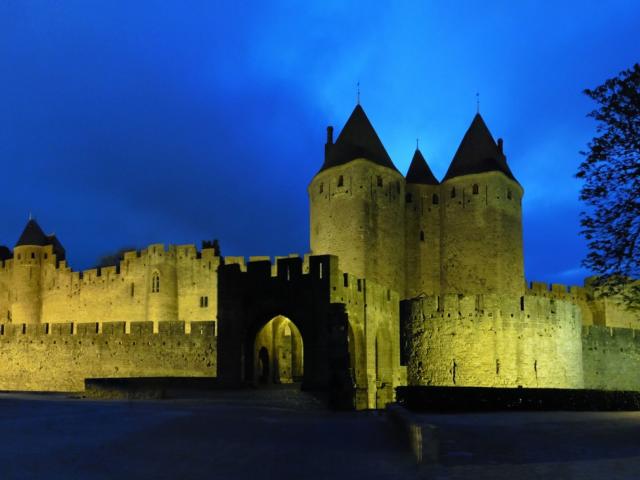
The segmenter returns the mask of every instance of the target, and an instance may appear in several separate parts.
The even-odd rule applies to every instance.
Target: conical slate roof
[[[357,158],[364,158],[377,164],[397,171],[397,170],[361,106],[358,104],[353,111],[337,139],[333,145],[329,145],[326,151],[325,160],[320,171],[339,165],[345,164]]]
[[[420,150],[416,148],[413,158],[406,176],[406,183],[432,185],[438,185],[439,183],[433,174]]]
[[[33,219],[29,219],[22,233],[15,246],[43,246],[51,243],[37,222]]]
[[[456,177],[470,174],[487,172],[492,171],[499,171],[503,173],[512,180],[517,181],[510,170],[506,162],[506,158],[494,140],[490,132],[480,114],[478,112],[475,116],[469,128],[465,134],[444,178],[443,181]]]

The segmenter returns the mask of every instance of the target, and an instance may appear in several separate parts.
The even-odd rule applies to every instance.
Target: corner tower
[[[503,150],[502,140],[495,142],[480,114],[476,114],[457,151],[441,184],[441,294],[473,294],[492,293],[519,296],[524,294],[524,276],[522,234],[521,203],[524,191],[509,169]]]
[[[423,294],[432,295],[438,295],[440,290],[440,193],[439,183],[433,174],[420,150],[416,149],[406,177],[405,215],[406,229],[406,296],[410,298]]]
[[[13,258],[12,281],[13,288],[11,294],[11,323],[40,323],[42,305],[41,282],[42,263],[44,254],[43,250],[46,245],[50,244],[50,240],[34,219],[29,219],[23,231],[14,248]]]
[[[312,254],[332,254],[338,256],[341,270],[362,278],[370,279],[396,290],[403,297],[405,285],[405,239],[404,210],[405,184],[403,176],[398,172],[361,106],[357,104],[334,144],[332,127],[328,127],[324,163],[309,185],[308,189],[310,204],[310,241]]]

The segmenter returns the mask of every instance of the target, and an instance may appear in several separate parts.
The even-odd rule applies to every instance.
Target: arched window
[[[512,199],[512,194],[511,190],[508,190],[507,195],[507,197],[509,200]]]
[[[475,195],[479,194],[479,188],[478,184],[474,184],[472,188],[472,193]]]
[[[323,183],[321,183],[319,189],[319,193],[323,193]]]
[[[423,242],[424,242],[425,237],[424,235],[424,231],[420,231],[420,241]]]
[[[344,186],[343,185],[344,180],[342,175],[340,175],[338,181],[338,187]]]
[[[382,187],[383,185],[383,181],[381,176],[377,176],[377,185],[378,187]]]
[[[439,204],[439,198],[437,194],[433,194],[432,199],[432,204],[437,205]]]
[[[451,191],[451,198],[455,198],[456,196],[456,190],[454,186]]]
[[[158,293],[160,289],[160,277],[158,272],[155,272],[152,276],[152,290],[151,288],[152,293]]]

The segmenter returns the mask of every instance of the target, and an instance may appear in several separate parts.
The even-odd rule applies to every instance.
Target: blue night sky
[[[523,204],[526,277],[531,280],[581,284],[586,272],[579,265],[587,249],[579,233],[579,182],[572,177],[581,159],[579,153],[594,134],[594,122],[585,116],[594,106],[582,92],[640,61],[640,2],[388,2],[376,4],[339,1],[302,2],[124,1],[42,1],[0,0],[0,158],[2,170],[0,241],[13,247],[31,211],[47,233],[56,232],[74,269],[90,268],[101,256],[126,246],[143,247],[150,243],[198,243],[204,239],[219,238],[224,255],[277,255],[308,251],[308,202],[305,188],[322,163],[326,124],[341,129],[356,103],[356,82],[360,81],[362,105],[399,170],[406,173],[418,136],[421,148],[436,176],[441,179],[476,110],[476,91],[480,91],[481,113],[495,137],[503,137],[510,167],[526,191]]]

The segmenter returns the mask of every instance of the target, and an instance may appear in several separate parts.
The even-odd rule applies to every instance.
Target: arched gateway
[[[219,380],[228,385],[285,383],[300,382],[303,389],[328,391],[334,406],[348,408],[380,408],[394,399],[394,388],[405,381],[407,371],[400,364],[398,295],[373,283],[360,280],[339,271],[336,256],[293,257],[280,258],[274,266],[268,259],[252,259],[246,266],[242,260],[227,257],[218,270],[218,320],[219,324],[218,361]]]
[[[291,320],[281,315],[278,315],[266,323],[257,333],[254,343],[254,365],[253,372],[249,372],[246,378],[253,378],[258,384],[287,384],[301,382],[303,378],[304,360],[304,350],[302,336],[299,330]]]

